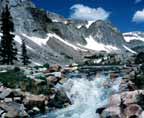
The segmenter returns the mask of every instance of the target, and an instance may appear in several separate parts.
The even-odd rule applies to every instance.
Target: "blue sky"
[[[67,17],[75,19],[97,20],[99,19],[103,20],[107,20],[111,21],[113,25],[117,27],[121,32],[138,31],[144,31],[144,0],[33,0],[37,7],[43,8],[46,10],[57,13],[64,16],[65,17]]]

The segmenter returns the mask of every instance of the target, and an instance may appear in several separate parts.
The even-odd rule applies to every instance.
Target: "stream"
[[[61,89],[63,89],[64,90],[71,101],[72,103],[72,105],[66,108],[58,110],[57,111],[45,114],[46,115],[39,116],[39,118],[99,118],[99,115],[97,114],[96,113],[97,108],[99,108],[103,106],[108,104],[109,100],[109,99],[111,95],[119,92],[119,86],[122,78],[121,75],[113,80],[111,79],[110,78],[110,74],[106,74],[101,72],[101,73],[95,76],[92,76],[92,79],[89,80],[89,79],[85,77],[79,78],[71,78],[66,81],[63,85]]]

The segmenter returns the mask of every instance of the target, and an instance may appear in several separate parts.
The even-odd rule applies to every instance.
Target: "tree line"
[[[5,65],[12,65],[21,60],[21,63],[22,61],[23,65],[27,65],[30,64],[30,60],[27,54],[26,43],[25,45],[25,40],[22,40],[21,51],[21,56],[19,61],[18,56],[18,52],[15,41],[14,40],[15,35],[14,34],[14,25],[11,14],[10,13],[8,5],[6,5],[1,14],[1,30],[2,34],[0,42],[0,64]]]

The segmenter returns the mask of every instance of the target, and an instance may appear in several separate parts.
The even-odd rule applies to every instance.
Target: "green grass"
[[[46,81],[41,82],[43,83],[37,84],[36,81],[33,80],[26,77],[21,71],[17,72],[13,70],[11,70],[9,71],[4,73],[0,73],[0,82],[4,84],[4,86],[10,88],[14,89],[19,88],[23,91],[32,92],[30,93],[37,94],[43,94],[47,95],[49,92],[49,88],[46,82]],[[44,79],[43,77],[42,79]]]
[[[16,87],[20,86],[20,84],[24,83],[28,83],[28,78],[26,78],[22,72],[15,72],[14,70],[10,70],[10,71],[4,73],[0,73],[0,83],[1,81],[4,85],[5,86],[11,88],[18,88]]]

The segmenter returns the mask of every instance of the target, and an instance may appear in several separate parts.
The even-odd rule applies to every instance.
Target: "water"
[[[63,88],[72,102],[74,104],[66,108],[49,113],[40,117],[41,118],[99,118],[99,116],[100,115],[96,114],[96,109],[108,104],[109,98],[112,94],[118,92],[119,90],[119,86],[121,79],[121,77],[116,78],[113,82],[109,79],[109,75],[106,75],[108,76],[102,74],[98,77],[94,77],[93,80],[89,81],[88,79],[81,78],[69,79],[65,84],[64,82]]]

